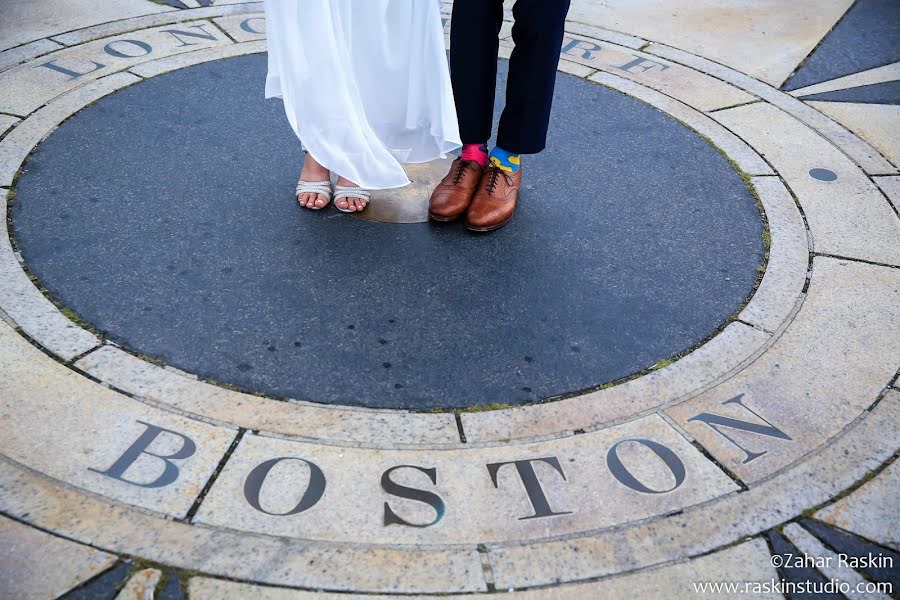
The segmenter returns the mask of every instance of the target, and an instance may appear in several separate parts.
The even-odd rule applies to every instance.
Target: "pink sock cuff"
[[[461,155],[463,160],[478,162],[481,166],[486,166],[488,161],[488,153],[484,144],[464,144]]]

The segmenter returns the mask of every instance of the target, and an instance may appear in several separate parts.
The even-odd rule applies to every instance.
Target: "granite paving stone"
[[[884,82],[900,80],[900,61],[890,64],[852,74],[790,91],[791,96],[800,98],[810,95],[854,88],[861,86],[867,86]]]
[[[346,591],[413,593],[486,591],[479,554],[475,547],[447,549],[360,546],[333,544],[319,544],[279,537],[261,536],[188,524],[129,507],[92,494],[87,494],[0,459],[0,510],[15,517],[38,521],[47,529],[64,533],[67,537],[88,540],[97,547],[114,552],[216,576],[255,581],[266,584]]]
[[[785,536],[806,556],[824,559],[817,567],[828,579],[836,579],[850,585],[851,589],[844,594],[851,600],[889,600],[890,596],[875,592],[864,592],[858,591],[857,586],[864,583],[865,579],[858,573],[840,561],[835,553],[827,549],[824,545],[805,529],[796,523],[790,523],[783,530]]]
[[[202,49],[188,53],[165,57],[152,61],[140,64],[130,69],[130,72],[145,78],[155,77],[164,73],[211,61],[258,53],[266,52],[266,40],[258,40]]]
[[[128,580],[123,588],[116,596],[116,600],[154,600],[156,588],[160,581],[162,576],[162,572],[154,568],[148,568],[135,572]]]
[[[804,96],[803,101],[817,101],[847,103],[887,105],[900,105],[900,81],[890,81],[886,82],[823,93]]]
[[[897,173],[897,167],[882,157],[872,146],[837,123],[799,100],[772,87],[761,81],[717,63],[672,47],[653,43],[646,52],[696,69],[724,80],[768,102],[802,121],[817,131],[842,150],[868,173],[875,175],[888,175]]]
[[[677,47],[720,63],[776,86],[781,84],[840,18],[853,0],[799,0],[786,3],[780,0],[760,0],[749,3],[734,4],[713,0],[606,0],[600,3],[593,0],[573,0],[568,19],[623,32]]]
[[[185,516],[235,436],[236,430],[208,425],[147,406],[91,381],[50,359],[5,324],[0,324],[0,433],[0,455],[75,486],[140,506],[178,517]],[[171,462],[155,457],[173,456]]]
[[[266,38],[266,23],[264,13],[241,13],[215,18],[212,21],[224,30],[237,42],[241,42],[254,41]]]
[[[20,122],[19,118],[8,115],[4,115],[0,114],[0,138],[16,123]]]
[[[894,335],[892,324],[900,320],[900,270],[844,260],[816,258],[806,299],[791,325],[766,353],[734,377],[718,387],[666,410],[669,415],[726,467],[747,483],[753,483],[769,476],[827,442],[873,403],[893,376],[900,361],[900,337]],[[735,420],[745,422],[743,430]]]
[[[314,439],[387,445],[456,443],[460,441],[454,416],[450,413],[434,414],[393,411],[373,411],[271,400],[218,387],[152,364],[112,346],[106,345],[79,360],[75,365],[97,378],[131,394],[181,410],[249,429]]]
[[[751,181],[764,207],[769,227],[770,239],[769,256],[764,277],[752,300],[739,315],[740,319],[755,326],[771,331],[779,329],[795,308],[806,282],[809,252],[807,233],[802,216],[792,197],[778,177],[756,177]]]
[[[785,84],[784,89],[792,90],[892,63],[900,60],[900,29],[897,25],[900,20],[900,6],[892,0],[864,0],[853,4],[831,31],[820,41],[814,51],[808,56]]]
[[[610,578],[594,582],[555,586],[552,590],[544,589],[504,592],[502,597],[517,600],[534,600],[550,598],[557,600],[576,600],[588,598],[601,598],[611,600],[629,600],[633,598],[670,598],[674,600],[688,600],[698,597],[693,584],[704,582],[731,581],[766,582],[776,575],[769,563],[769,554],[765,544],[757,539],[686,562]],[[189,589],[191,600],[234,600],[252,597],[261,600],[312,600],[317,597],[325,600],[337,598],[337,594],[291,590],[252,585],[201,577],[190,579]],[[780,595],[750,593],[739,595],[729,595],[706,592],[704,598],[781,598]],[[371,596],[369,600],[422,600],[426,596]],[[475,600],[487,600],[496,598],[498,594],[476,594],[469,597]]]
[[[804,212],[813,240],[813,251],[900,266],[900,223],[875,186],[845,155],[806,126],[779,109],[767,104],[755,104],[714,113],[715,118],[740,136],[764,156],[776,169],[796,196]],[[836,181],[820,181],[809,173],[815,169],[825,169],[837,175]]]
[[[576,35],[570,35],[563,41],[563,58],[629,79],[678,99],[702,112],[753,101],[754,97],[731,85],[701,73],[638,51]]]
[[[229,6],[218,0],[214,6],[178,11],[171,11],[98,24],[52,36],[53,40],[68,46],[73,46],[97,39],[147,28],[231,14],[242,14],[261,10],[262,4],[257,2],[244,2]]]
[[[491,236],[473,237],[458,226],[392,225],[299,210],[292,195],[302,157],[280,102],[261,98],[267,57],[256,54],[210,62],[154,77],[87,108],[59,127],[31,156],[17,185],[15,236],[27,265],[59,300],[120,345],[201,377],[279,398],[389,408],[434,409],[501,403],[520,404],[579,392],[630,375],[699,344],[725,324],[751,293],[763,258],[762,223],[749,189],[724,157],[697,134],[655,109],[618,92],[560,73],[548,150],[527,160],[528,180],[514,226]],[[574,193],[592,198],[592,210],[571,219]],[[242,48],[234,43],[226,49],[201,50],[170,61],[192,60]],[[188,165],[174,148],[192,149],[205,157]],[[586,168],[597,175],[587,182],[566,177]],[[53,204],[53,193],[68,195],[65,214]],[[147,75],[169,60],[133,68]],[[346,248],[358,248],[356,261],[341,260]],[[74,165],[69,158],[75,148],[84,159]],[[59,246],[79,249],[70,255],[56,251]],[[606,157],[597,171],[594,151]],[[471,311],[473,297],[486,310]],[[73,193],[69,181],[86,182]],[[536,190],[551,190],[539,203]],[[327,365],[303,357],[326,357]]]
[[[734,483],[659,417],[655,415],[589,434],[531,444],[454,450],[380,450],[327,447],[246,434],[201,505],[194,522],[246,531],[324,541],[393,544],[462,544],[476,540],[482,542],[519,541],[604,528],[674,511],[738,489]],[[385,477],[399,484],[437,494],[431,502],[389,492]],[[545,502],[524,493],[530,477],[538,477]],[[419,525],[386,527],[385,522],[396,518]],[[248,481],[258,481],[255,494],[248,495]],[[532,461],[514,466],[510,461]],[[268,462],[283,456],[291,460]]]
[[[777,526],[842,492],[892,456],[900,445],[900,393],[891,392],[883,399],[866,419],[800,464],[739,494],[733,494],[713,503],[627,528],[601,532],[554,541],[520,545],[488,546],[496,587],[554,584],[558,582],[606,576],[705,553]]]
[[[19,600],[55,598],[106,570],[115,563],[116,557],[96,549],[57,537],[4,517],[0,515],[0,597]],[[51,558],[53,565],[51,569],[48,562]]]
[[[624,383],[577,397],[548,403],[483,412],[461,413],[461,418],[467,442],[501,441],[545,436],[549,434],[570,433],[578,429],[590,430],[686,397],[725,378],[762,348],[771,339],[767,333],[741,323],[731,323],[722,333],[674,363]]]
[[[870,143],[895,164],[900,164],[900,105],[866,104],[847,102],[828,102],[810,101],[810,105],[831,117]]]
[[[41,55],[60,49],[61,45],[48,39],[41,39],[0,52],[0,72],[20,63],[25,62]]]
[[[27,115],[60,94],[78,87],[85,83],[144,62],[175,54],[195,51],[202,48],[234,43],[211,23],[203,21],[156,27],[100,39],[60,50],[0,73],[0,112]]]
[[[900,505],[896,491],[900,488],[900,463],[894,462],[874,478],[846,497],[839,500],[835,503],[822,509],[815,514],[815,518],[897,550],[900,550],[900,533],[896,526],[900,519]]]
[[[0,50],[19,45],[60,32],[88,26],[93,24],[136,16],[173,10],[171,8],[143,0],[118,0],[114,2],[99,4],[91,0],[67,0],[63,3],[50,0],[4,0],[3,10],[0,14]]]
[[[120,562],[100,575],[79,586],[72,589],[60,598],[60,600],[112,600],[116,591],[124,585],[133,566],[132,562],[126,560]]]
[[[876,177],[872,179],[887,197],[896,211],[900,212],[900,176],[890,176],[888,177]]]

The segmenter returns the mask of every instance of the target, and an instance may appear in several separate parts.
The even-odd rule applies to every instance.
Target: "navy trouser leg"
[[[522,154],[538,153],[545,148],[555,86],[557,69],[561,51],[566,16],[569,10],[570,0],[516,0],[513,9],[515,21],[512,34],[515,47],[511,55],[506,95],[506,105],[501,117],[497,139],[498,146],[511,152]]]
[[[453,7],[451,26],[450,71],[460,129],[461,141],[465,144],[479,144],[487,142],[491,137],[497,73],[497,59],[499,47],[499,32],[503,22],[503,0],[456,0]]]

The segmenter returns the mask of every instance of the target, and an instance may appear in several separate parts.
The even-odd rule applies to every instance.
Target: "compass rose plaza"
[[[457,156],[404,166],[411,185],[374,192],[364,212],[307,211],[293,198],[303,152],[279,98],[264,99],[268,55],[264,2],[230,0],[0,0],[0,553],[0,599],[52,599],[550,598],[897,598],[900,581],[900,92],[900,5],[890,0],[572,0],[565,25],[546,151],[521,158],[526,172],[512,223],[490,234],[429,220],[429,197]],[[497,124],[511,71],[515,2],[507,1],[499,36]],[[449,48],[453,2],[440,7]],[[308,93],[329,94],[327,82]]]

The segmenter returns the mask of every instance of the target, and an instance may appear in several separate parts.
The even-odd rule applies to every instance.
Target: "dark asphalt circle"
[[[330,209],[317,213],[298,208],[293,196],[302,154],[278,100],[264,101],[265,55],[253,55],[208,63],[156,77],[110,95],[65,121],[27,160],[11,210],[15,237],[29,268],[52,295],[119,345],[207,379],[278,397],[337,404],[423,409],[531,402],[576,392],[631,375],[700,343],[728,321],[751,294],[764,253],[761,216],[748,189],[724,157],[695,133],[662,112],[615,91],[560,73],[548,150],[525,160],[525,185],[517,214],[510,226],[491,234],[471,234],[460,225],[394,225],[364,221]]]

